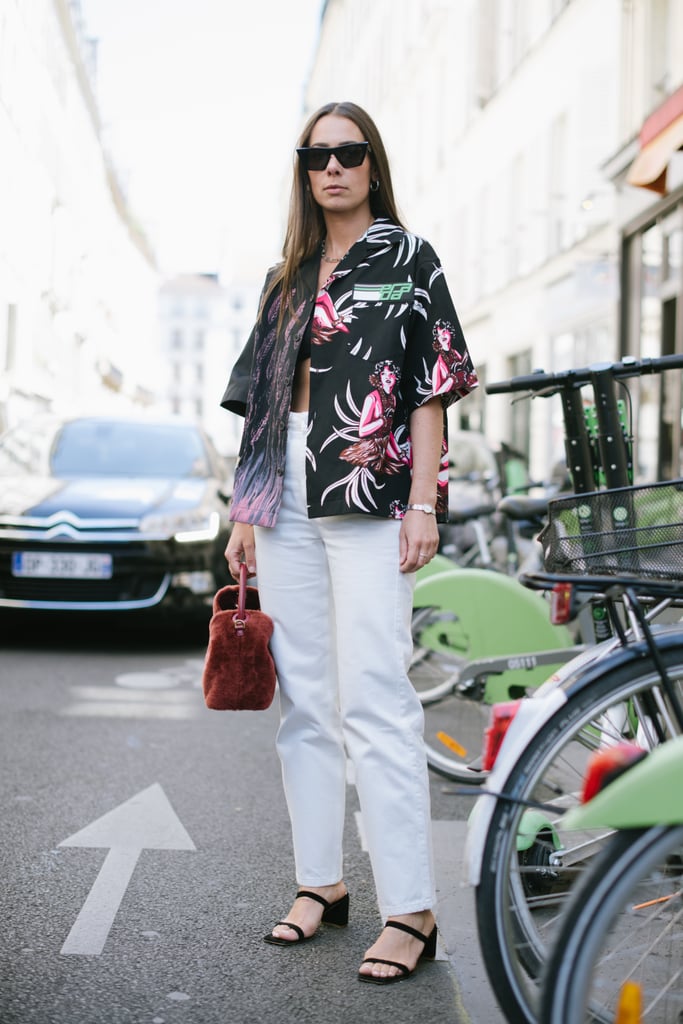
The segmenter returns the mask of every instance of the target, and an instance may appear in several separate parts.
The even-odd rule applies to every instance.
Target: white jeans
[[[399,521],[356,515],[307,519],[304,463],[307,413],[292,413],[289,424],[283,504],[275,528],[255,528],[260,607],[275,620],[271,646],[278,675],[281,717],[277,743],[293,835],[297,881],[300,886],[322,886],[336,883],[343,877],[342,844],[345,811],[346,753],[351,757],[381,914],[385,917],[434,907],[435,900],[432,858],[429,787],[423,741],[424,712],[406,673],[411,651],[410,626],[414,575],[399,572]]]

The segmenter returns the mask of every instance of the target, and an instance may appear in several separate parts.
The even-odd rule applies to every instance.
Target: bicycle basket
[[[550,503],[548,520],[539,537],[544,553],[544,564],[547,571],[600,575],[635,574],[644,578],[683,580],[683,479],[670,482],[600,491],[554,499]]]

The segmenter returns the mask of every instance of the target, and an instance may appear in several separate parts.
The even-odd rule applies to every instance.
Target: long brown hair
[[[270,283],[263,305],[277,288],[281,287],[282,297],[278,322],[280,327],[286,308],[291,308],[291,292],[301,264],[319,248],[325,233],[325,224],[322,210],[312,197],[306,171],[295,152],[287,228],[283,248],[283,262],[277,269]],[[354,122],[370,145],[370,156],[372,163],[372,180],[378,182],[377,189],[369,194],[371,212],[374,217],[385,217],[400,227],[404,227],[399,216],[394,197],[389,164],[384,145],[375,123],[365,110],[356,104],[347,101],[327,103],[312,114],[304,127],[296,144],[297,147],[308,146],[315,124],[322,118],[332,114],[345,117]]]

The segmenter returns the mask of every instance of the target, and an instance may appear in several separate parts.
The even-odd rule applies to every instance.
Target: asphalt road
[[[441,934],[437,962],[423,966],[408,983],[386,988],[357,984],[356,968],[380,927],[354,786],[350,780],[347,805],[346,878],[351,894],[351,920],[347,930],[323,929],[313,942],[289,951],[263,944],[262,936],[287,908],[294,886],[289,830],[273,743],[277,712],[223,713],[206,710],[200,689],[205,630],[130,628],[115,620],[17,623],[0,619],[0,735],[3,780],[0,909],[0,1024],[320,1024],[429,1021],[433,1024],[497,1024],[505,1019],[493,1000],[479,956],[470,891],[462,882],[462,852],[469,801],[455,796],[437,778],[432,783]]]

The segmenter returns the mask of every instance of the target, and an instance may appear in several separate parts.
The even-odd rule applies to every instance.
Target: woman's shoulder
[[[396,246],[400,251],[400,255],[406,262],[412,258],[432,260],[438,260],[435,250],[427,239],[386,218],[377,218],[368,230],[367,237],[371,244]]]
[[[281,260],[267,268],[264,283],[264,289],[267,289],[270,284],[279,276],[281,276],[284,269],[284,261]]]
[[[284,262],[280,262],[272,265],[268,268],[263,282],[259,304],[259,316],[262,316],[265,310],[276,298],[279,292],[278,284],[282,281]]]
[[[394,222],[386,217],[377,217],[368,229],[366,237],[368,242],[372,244],[388,244],[399,245],[406,242],[419,246],[424,240],[401,225]]]

